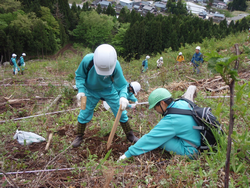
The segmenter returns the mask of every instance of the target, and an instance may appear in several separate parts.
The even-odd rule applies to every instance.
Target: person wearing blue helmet
[[[78,117],[77,131],[77,135],[72,144],[74,147],[78,147],[82,143],[85,130],[87,123],[92,119],[95,106],[96,106],[100,99],[105,100],[111,108],[112,112],[116,117],[120,104],[123,111],[120,119],[120,123],[127,137],[130,142],[137,142],[138,138],[134,135],[132,130],[129,124],[126,110],[125,110],[128,104],[127,95],[127,82],[123,75],[122,69],[118,60],[116,51],[111,45],[107,44],[102,44],[96,48],[95,52],[88,54],[84,57],[75,73],[76,86],[78,90],[77,98],[78,100],[78,105],[79,105],[81,97],[85,96],[87,97],[86,108],[85,110],[80,110],[80,113]]]
[[[133,145],[129,147],[125,154],[120,157],[118,161],[135,156],[140,155],[153,150],[157,148],[161,148],[169,152],[173,152],[179,155],[186,155],[192,158],[197,155],[198,151],[194,146],[200,147],[200,131],[192,128],[194,126],[198,126],[192,116],[187,115],[173,114],[169,114],[165,115],[168,109],[172,108],[185,109],[190,109],[189,105],[185,100],[174,101],[170,92],[166,89],[162,88],[158,88],[151,93],[148,99],[149,105],[149,109],[153,108],[159,113],[163,115],[162,120],[147,134],[142,137]]]

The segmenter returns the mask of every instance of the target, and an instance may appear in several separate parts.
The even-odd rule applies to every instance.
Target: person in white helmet
[[[182,53],[183,52],[179,52],[179,54],[176,59],[177,61],[177,63],[183,63],[181,62],[185,61],[184,57]]]
[[[203,63],[203,56],[201,52],[200,51],[201,47],[200,49],[200,46],[197,46],[195,52],[195,53],[192,58],[191,61],[194,68],[193,69],[194,73],[196,69],[196,73],[199,74],[200,72],[199,66]]]
[[[13,73],[14,75],[18,74],[18,73],[20,70],[18,66],[17,67],[16,59],[17,55],[14,53],[13,52],[11,60],[13,64]]]
[[[21,68],[21,73],[23,76],[24,73],[24,71],[25,67],[24,69],[25,65],[25,64],[23,56],[27,56],[26,55],[25,53],[22,53],[22,55],[19,60],[19,61]]]
[[[134,135],[132,130],[128,122],[128,118],[127,113],[125,110],[129,102],[128,103],[127,96],[128,98],[127,89],[127,82],[123,75],[122,69],[118,60],[116,51],[111,45],[107,44],[102,44],[96,48],[94,53],[87,54],[83,59],[75,73],[76,86],[78,90],[77,98],[78,100],[78,105],[80,105],[80,100],[82,96],[87,96],[86,109],[84,110],[80,110],[80,113],[78,117],[77,131],[77,135],[75,139],[72,143],[73,147],[78,147],[82,143],[85,130],[87,123],[92,119],[95,106],[96,106],[100,99],[105,100],[111,108],[112,112],[116,117],[120,104],[123,111],[120,120],[121,125],[127,137],[130,142],[137,142],[138,138]]]
[[[127,100],[134,102],[134,104],[127,105],[129,106],[126,108],[135,108],[137,103],[138,103],[138,99],[135,97],[138,93],[140,91],[141,87],[140,83],[139,83],[135,81],[133,82],[132,82],[129,84],[128,82],[127,87]],[[108,110],[110,108],[106,101],[103,101],[103,103],[104,107]],[[119,95],[119,92],[118,93]]]
[[[158,68],[162,67],[163,63],[163,57],[160,57],[157,61],[157,68],[160,69]]]
[[[142,73],[147,71],[148,67],[148,59],[150,59],[150,56],[147,55],[146,58],[142,63]]]

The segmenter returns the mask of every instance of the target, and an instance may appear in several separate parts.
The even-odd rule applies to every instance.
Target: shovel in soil
[[[118,126],[119,121],[122,113],[121,106],[121,104],[117,113],[115,121],[113,125],[112,130],[109,136],[107,144],[107,149],[108,151],[110,147],[113,139],[114,137],[114,135]]]

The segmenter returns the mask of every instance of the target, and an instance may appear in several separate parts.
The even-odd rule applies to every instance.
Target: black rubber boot
[[[78,122],[77,127],[77,135],[72,144],[73,147],[77,147],[80,146],[83,141],[83,138],[86,126],[86,122],[85,124],[82,124]]]
[[[25,72],[21,71],[21,74],[24,75],[24,73]]]
[[[136,137],[133,132],[131,128],[129,123],[128,122],[128,121],[125,123],[120,122],[121,125],[123,130],[125,133],[127,137],[127,141],[128,140],[133,143],[135,143],[140,139]]]

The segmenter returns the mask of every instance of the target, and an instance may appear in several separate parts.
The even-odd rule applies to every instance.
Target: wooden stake
[[[108,151],[110,147],[113,139],[114,137],[114,135],[116,131],[122,112],[121,108],[121,104],[117,113],[115,121],[113,125],[112,130],[109,136],[109,138],[107,144],[107,149]]]
[[[86,104],[87,98],[88,97],[85,96],[81,97],[81,110],[85,110],[86,108]]]
[[[52,140],[53,134],[54,133],[50,133],[49,136],[48,141],[45,148],[45,151],[47,151]]]

